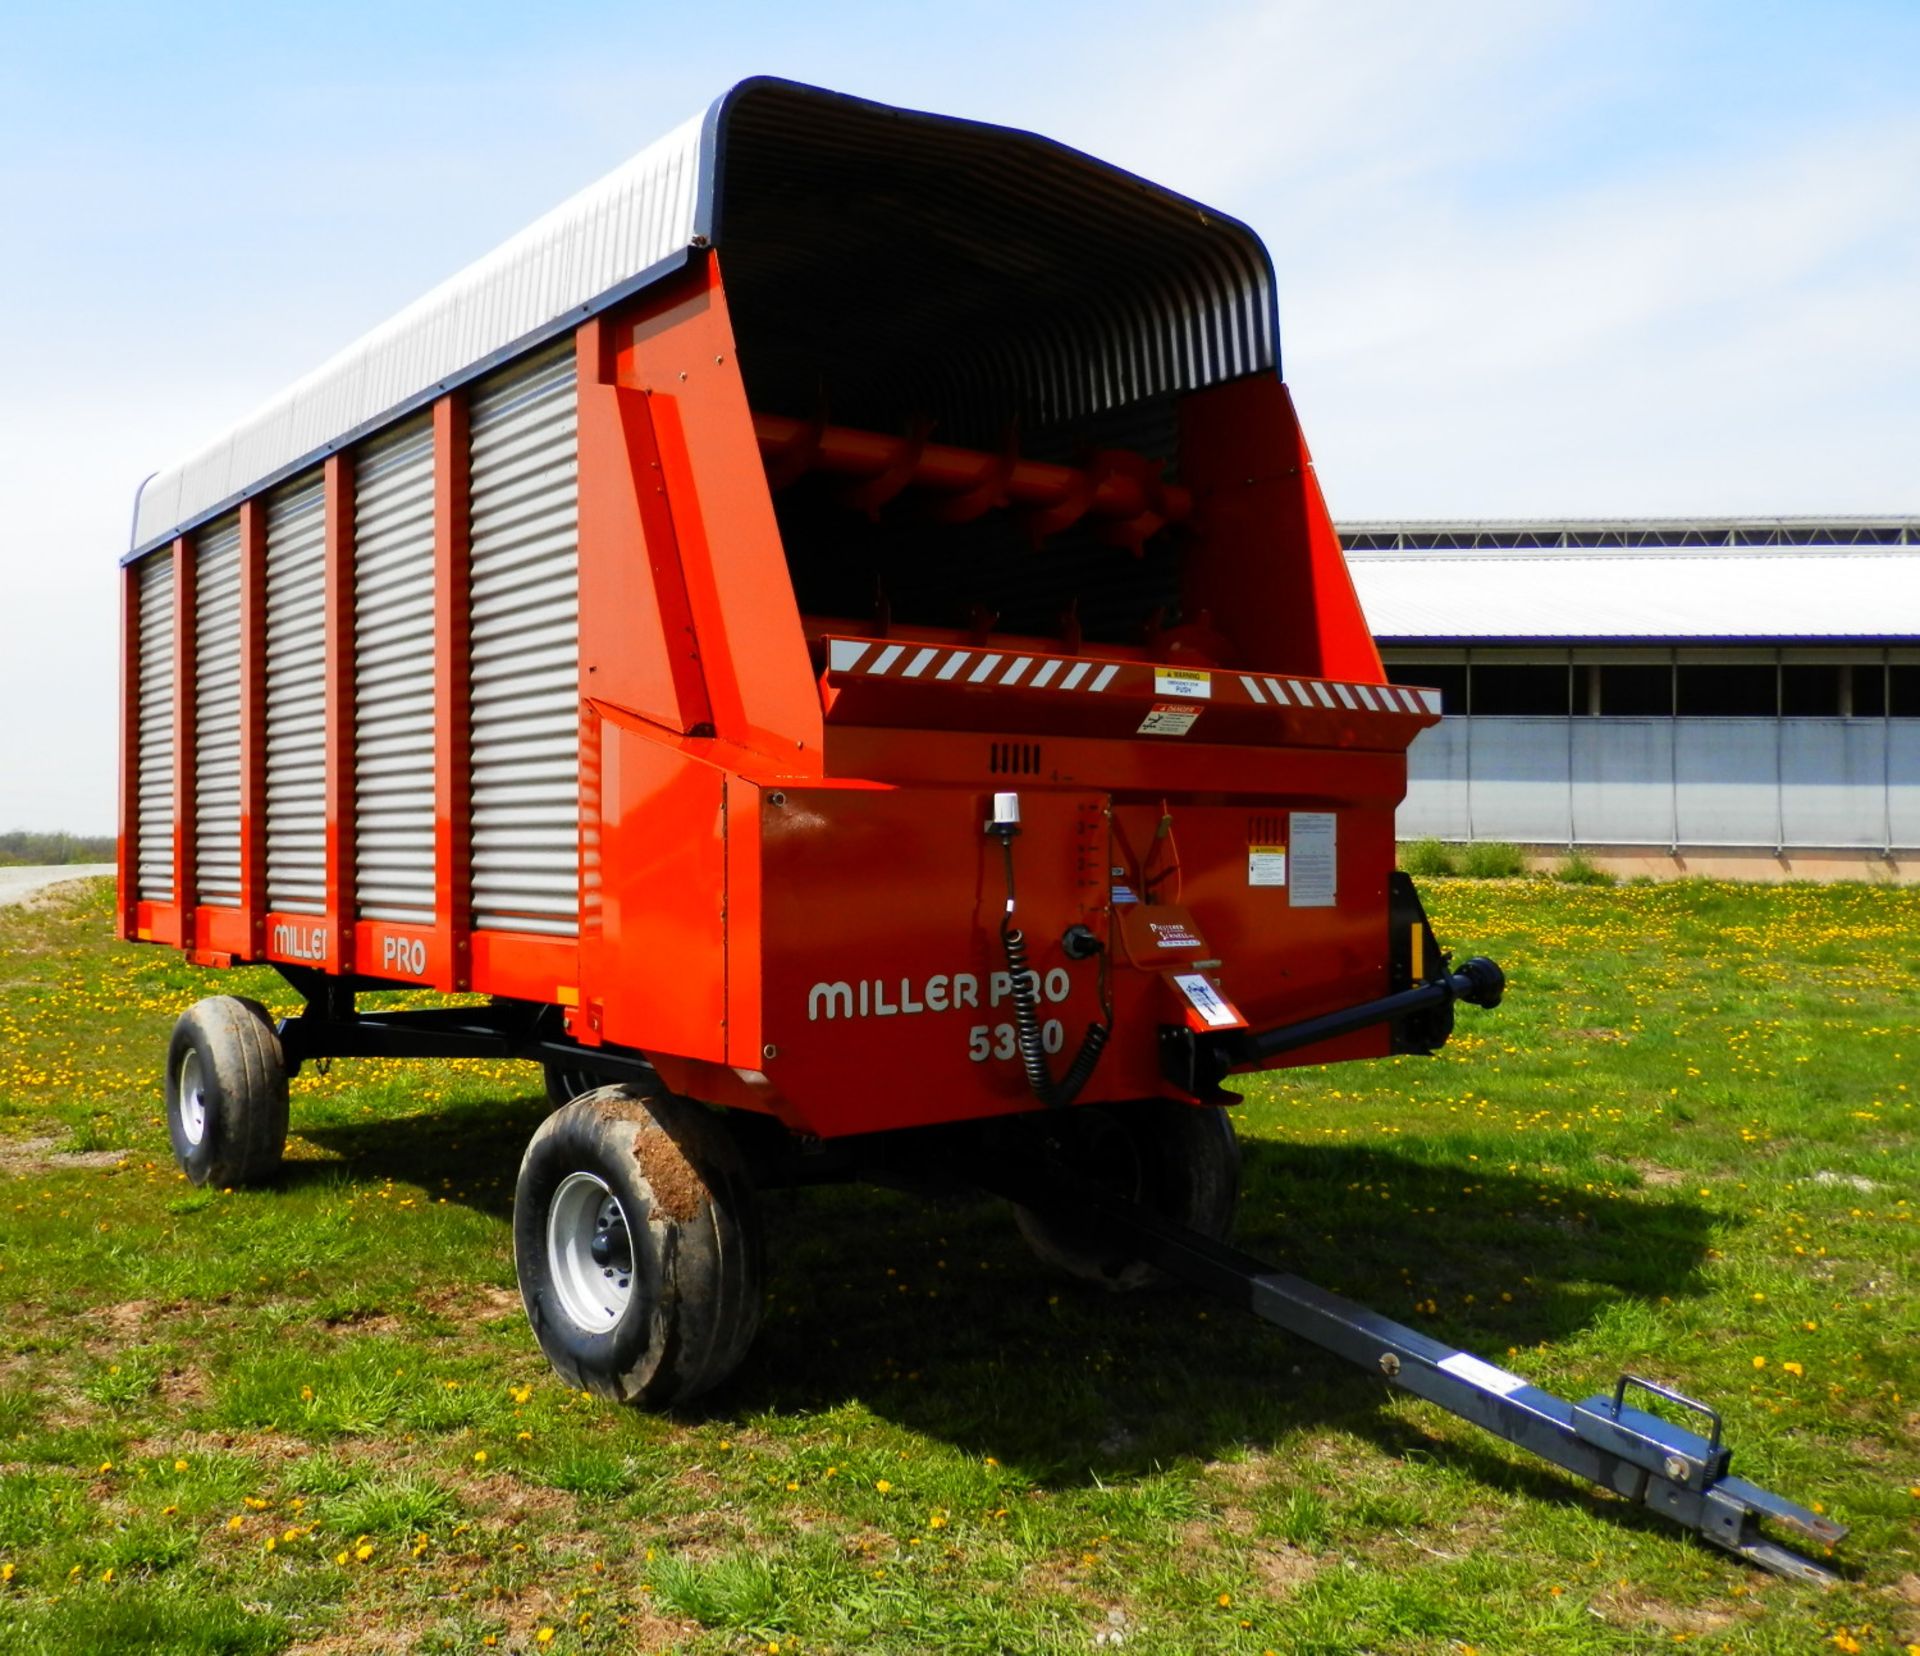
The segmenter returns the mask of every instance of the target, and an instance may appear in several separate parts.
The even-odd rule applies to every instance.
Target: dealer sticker
[[[1138,733],[1168,736],[1183,736],[1192,728],[1202,709],[1175,703],[1154,703],[1138,728]]]
[[[1168,668],[1155,668],[1155,694],[1204,699],[1211,697],[1211,675],[1208,671]]]
[[[1202,973],[1174,973],[1173,980],[1206,1028],[1234,1028],[1246,1026],[1246,1021],[1236,1009]]]
[[[1287,849],[1285,845],[1250,845],[1248,849],[1248,886],[1253,887],[1285,887],[1287,883]]]

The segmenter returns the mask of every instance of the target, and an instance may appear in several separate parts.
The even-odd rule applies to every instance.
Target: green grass
[[[1047,1278],[994,1203],[836,1189],[768,1197],[772,1281],[766,1329],[740,1377],[694,1413],[660,1420],[585,1401],[544,1369],[514,1295],[508,1228],[513,1168],[544,1108],[534,1073],[509,1066],[346,1063],[296,1083],[290,1167],[274,1190],[193,1192],[173,1170],[159,1113],[159,1061],[171,1016],[208,991],[289,998],[268,974],[199,974],[168,951],[111,946],[104,890],[0,915],[0,1651],[472,1650],[761,1652],[1082,1651],[1118,1632],[1128,1652],[1508,1652],[1900,1650],[1920,1636],[1920,1315],[1915,1298],[1920,891],[1856,886],[1572,885],[1546,878],[1433,882],[1425,897],[1448,946],[1501,959],[1513,987],[1498,1013],[1467,1013],[1443,1056],[1262,1078],[1238,1113],[1248,1172],[1240,1239],[1303,1274],[1578,1397],[1630,1367],[1718,1403],[1742,1473],[1850,1522],[1845,1583],[1830,1595],[1759,1574],[1267,1328],[1183,1295],[1108,1297]]]

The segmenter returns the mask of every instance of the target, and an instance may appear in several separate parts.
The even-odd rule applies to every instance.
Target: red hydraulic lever
[[[948,496],[939,513],[949,521],[965,521],[997,505],[1025,509],[1037,536],[1057,533],[1085,515],[1106,521],[1122,541],[1137,546],[1164,524],[1185,519],[1192,511],[1192,492],[1180,485],[1161,482],[1148,460],[1129,451],[1104,451],[1085,469],[924,441],[924,435],[894,436],[757,412],[753,423],[771,483],[779,489],[810,469],[864,481],[851,502],[871,513],[910,485]]]

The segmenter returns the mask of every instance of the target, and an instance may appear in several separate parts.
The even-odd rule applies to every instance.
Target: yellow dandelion
[[[1752,1365],[1755,1370],[1762,1370],[1766,1368],[1769,1360],[1763,1355],[1755,1355],[1752,1360]]]
[[[889,1480],[883,1478],[876,1481],[875,1486],[877,1491],[884,1494],[890,1492],[893,1486]]]
[[[368,1560],[373,1556],[374,1550],[373,1545],[363,1542],[355,1548],[354,1555],[357,1560],[364,1562]]]
[[[244,1515],[236,1514],[228,1520],[227,1527],[230,1531],[239,1531],[244,1525]]]
[[[341,1550],[336,1556],[336,1565],[344,1566],[348,1563],[350,1554],[345,1550]]]
[[[488,1453],[484,1450],[476,1451],[473,1457],[474,1462],[479,1465],[485,1465],[488,1459]]]
[[[11,1583],[16,1573],[16,1567],[12,1562],[0,1564],[0,1585]]]
[[[185,1473],[188,1469],[188,1462],[184,1459],[177,1459],[173,1464],[173,1470],[177,1473]]]
[[[536,1634],[536,1642],[542,1645],[550,1644],[555,1636],[555,1630],[550,1627],[541,1627]]]
[[[1231,1594],[1223,1592],[1218,1597],[1218,1603],[1222,1608],[1231,1606]]]
[[[1804,1371],[1803,1365],[1796,1361],[1784,1361],[1781,1366],[1784,1372],[1796,1376],[1804,1376]]]

